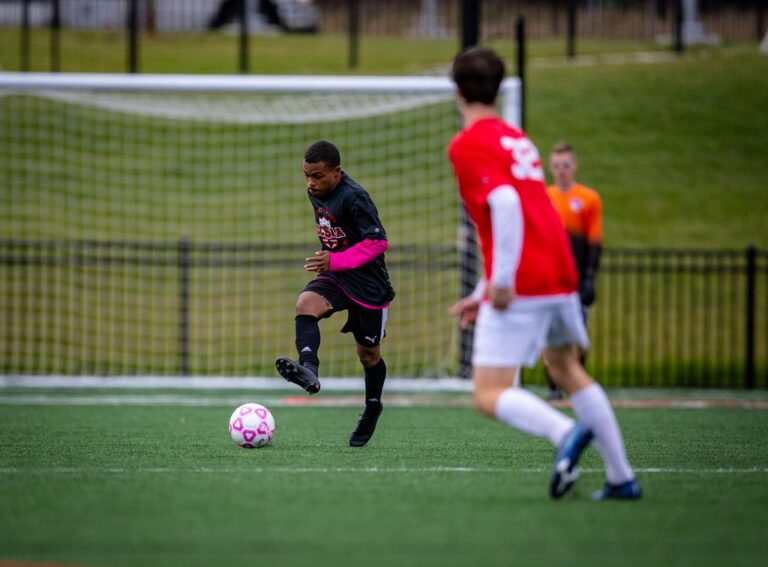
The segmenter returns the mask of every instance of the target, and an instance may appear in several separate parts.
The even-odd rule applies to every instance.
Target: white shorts
[[[515,298],[510,306],[504,311],[497,311],[487,301],[481,305],[475,328],[472,360],[473,366],[502,368],[506,367],[535,366],[544,348],[575,344],[586,350],[589,346],[589,338],[585,327],[578,293],[537,297]]]

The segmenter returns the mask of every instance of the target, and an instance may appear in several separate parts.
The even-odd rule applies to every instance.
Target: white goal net
[[[302,167],[304,149],[317,139],[329,139],[341,149],[343,168],[372,194],[391,242],[386,260],[397,295],[391,309],[383,351],[392,376],[440,376],[456,374],[460,358],[457,330],[445,310],[459,294],[459,256],[456,248],[460,214],[455,186],[444,148],[459,126],[452,85],[446,77],[253,77],[0,73],[0,350],[0,374],[113,375],[186,375],[273,376],[275,356],[293,354],[294,301],[312,275],[302,270],[304,258],[318,248],[312,210],[306,196]],[[321,371],[324,376],[359,376],[352,336],[340,334],[344,313],[322,322]],[[518,82],[509,78],[504,85],[503,110],[509,121],[518,122]]]

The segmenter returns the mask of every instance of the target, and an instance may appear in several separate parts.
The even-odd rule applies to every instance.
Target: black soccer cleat
[[[375,430],[379,418],[383,410],[383,404],[379,402],[375,404],[366,404],[366,407],[359,420],[356,428],[351,435],[349,442],[350,446],[355,447],[362,447],[370,440]]]
[[[283,357],[276,358],[276,368],[279,374],[288,381],[297,385],[304,389],[311,395],[318,393],[321,387],[318,377],[308,368],[290,359]]]

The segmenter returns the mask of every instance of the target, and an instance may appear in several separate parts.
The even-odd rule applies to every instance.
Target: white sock
[[[569,417],[555,409],[539,397],[521,388],[510,387],[503,391],[496,403],[495,414],[498,420],[526,433],[533,435],[548,438],[554,446],[559,446],[565,435],[574,425],[574,421]]]
[[[592,430],[597,448],[601,454],[605,465],[607,481],[612,484],[619,484],[632,480],[635,476],[627,458],[621,432],[613,410],[607,397],[601,386],[596,383],[570,396],[570,400],[573,408],[580,421]]]

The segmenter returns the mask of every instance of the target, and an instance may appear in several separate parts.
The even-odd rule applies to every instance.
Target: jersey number
[[[511,168],[512,175],[517,179],[522,180],[526,180],[543,181],[545,177],[540,162],[540,157],[537,149],[529,139],[525,138],[516,138],[505,136],[500,139],[502,147],[507,150],[511,151],[513,159],[513,164]]]

